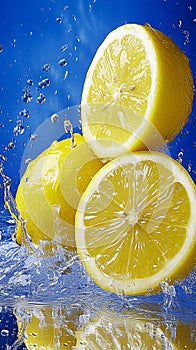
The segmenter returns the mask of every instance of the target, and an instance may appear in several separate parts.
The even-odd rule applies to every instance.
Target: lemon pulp
[[[187,121],[192,108],[193,92],[193,79],[188,59],[176,44],[166,35],[148,25],[127,24],[119,27],[108,35],[97,51],[87,73],[83,89],[81,107],[81,114],[83,133],[86,140],[93,140],[93,150],[101,158],[111,159],[128,149],[135,150],[154,149],[161,146],[166,142],[170,142],[179,132]]]
[[[105,289],[116,293],[135,294],[145,293],[152,289],[157,290],[160,283],[166,279],[172,280],[183,276],[194,267],[195,260],[194,251],[196,243],[196,221],[194,213],[196,209],[196,198],[195,187],[188,173],[174,160],[162,153],[156,152],[142,151],[121,155],[103,167],[94,177],[80,200],[76,216],[76,242],[79,256],[90,275],[96,283]]]

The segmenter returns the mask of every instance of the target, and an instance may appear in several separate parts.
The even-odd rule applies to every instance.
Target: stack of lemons
[[[115,293],[140,294],[158,290],[160,283],[165,280],[170,281],[183,277],[193,268],[195,261],[196,235],[196,194],[195,185],[190,176],[182,166],[160,150],[177,135],[185,124],[192,109],[193,91],[193,79],[187,57],[169,37],[148,25],[126,24],[110,33],[97,51],[86,76],[83,90],[81,106],[81,115],[83,136],[75,134],[75,147],[70,147],[70,139],[54,143],[37,158],[30,163],[19,185],[16,197],[17,205],[26,224],[27,230],[34,243],[38,244],[41,240],[50,239],[77,250],[79,257],[93,280],[104,289]],[[17,227],[17,242],[22,243],[22,229],[19,221]]]

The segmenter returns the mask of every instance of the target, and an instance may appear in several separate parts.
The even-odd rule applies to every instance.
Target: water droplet
[[[38,135],[36,134],[31,134],[30,136],[30,140],[34,141],[34,140],[38,139]]]
[[[15,47],[16,45],[16,39],[14,38],[12,43],[12,47]]]
[[[28,165],[32,160],[29,156],[25,161],[25,164]]]
[[[64,123],[64,127],[65,133],[70,133],[71,137],[71,143],[70,147],[73,148],[77,146],[77,145],[74,140],[74,135],[72,123],[71,124],[70,120],[65,120]]]
[[[65,44],[61,46],[60,51],[63,52],[68,48],[68,44]]]
[[[68,75],[68,71],[66,69],[66,72],[65,72],[63,80],[65,80],[66,79]]]
[[[17,136],[23,134],[25,132],[25,128],[24,128],[22,120],[18,120],[15,127],[14,126],[13,133]]]
[[[27,82],[28,85],[32,86],[33,84],[33,80],[32,79],[28,79]]]
[[[30,89],[27,87],[26,86],[23,90],[22,100],[27,103],[31,102],[33,98],[31,92],[30,94]]]
[[[67,4],[64,8],[64,11],[66,11],[70,8],[69,7]]]
[[[78,20],[77,19],[75,15],[72,16],[74,21]]]
[[[54,113],[50,118],[52,123],[53,123],[57,122],[59,118],[57,113]]]
[[[1,331],[1,336],[6,337],[10,336],[9,335],[9,330],[3,329]]]
[[[47,71],[48,72],[50,68],[50,64],[48,63],[47,63],[43,65],[42,68],[43,71]]]
[[[44,94],[40,93],[39,97],[38,95],[36,102],[37,100],[37,103],[41,104],[45,102],[46,100],[46,98]]]
[[[4,155],[0,154],[0,159],[5,162],[7,161],[7,159]],[[1,167],[0,169],[1,171]],[[0,163],[0,165],[1,165],[1,164]]]
[[[78,37],[76,37],[76,41],[79,42],[80,42],[80,38]]]
[[[43,81],[38,82],[38,84],[39,88],[43,88],[49,86],[50,85],[50,81],[47,77],[46,79],[41,80]]]
[[[62,17],[57,17],[56,20],[56,22],[61,23],[62,23],[62,19],[63,21]]]
[[[189,163],[187,168],[188,172],[191,172],[192,170],[192,165],[193,164]]]
[[[10,149],[14,149],[15,148],[15,144],[12,140],[10,143],[9,141],[8,148]]]
[[[0,43],[0,53],[4,52],[3,51],[3,47]]]
[[[67,64],[67,60],[64,58],[60,60],[59,59],[58,64],[60,66],[66,66]]]
[[[19,112],[19,116],[22,117],[29,118],[29,111],[27,109],[23,109],[23,110]]]

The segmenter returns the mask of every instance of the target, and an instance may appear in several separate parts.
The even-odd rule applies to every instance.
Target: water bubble
[[[56,20],[57,23],[62,23],[62,19],[63,21],[62,17],[57,17]]]
[[[23,134],[25,132],[25,128],[24,128],[22,120],[18,120],[15,127],[14,126],[13,133],[17,136]]]
[[[25,165],[28,165],[32,160],[32,158],[28,157],[25,161]]]
[[[192,165],[190,161],[187,168],[188,172],[191,172],[192,170]]]
[[[54,113],[50,118],[52,123],[53,123],[57,122],[59,118],[57,113]]]
[[[10,149],[14,149],[15,148],[15,144],[14,141],[10,141],[12,142],[9,142],[8,147]]]
[[[0,43],[0,53],[4,52],[3,51],[3,47]]]
[[[195,19],[194,17],[193,22],[196,23],[196,18]]]
[[[16,45],[16,39],[14,38],[12,43],[12,47],[15,47]]]
[[[188,6],[189,11],[192,11],[192,6]]]
[[[23,109],[23,110],[19,112],[19,116],[22,117],[29,118],[29,111],[27,109]]]
[[[27,82],[28,85],[32,86],[33,84],[33,80],[32,79],[28,79]]]
[[[63,52],[68,48],[68,44],[65,44],[61,46],[60,51]]]
[[[64,58],[60,60],[59,59],[58,64],[60,66],[66,66],[67,64],[67,60]]]
[[[34,140],[38,139],[38,135],[36,134],[31,134],[30,136],[30,140],[34,141]]]
[[[4,127],[4,123],[2,122],[0,122],[0,129],[2,127],[3,128]]]
[[[72,17],[75,22],[77,19],[75,15],[72,16]]]
[[[46,79],[41,80],[43,81],[38,82],[38,84],[39,88],[43,88],[49,86],[50,85],[50,81],[47,77]]]
[[[47,71],[48,72],[50,68],[50,64],[48,63],[47,63],[43,65],[42,68],[43,71]]]
[[[1,331],[1,336],[6,337],[10,336],[9,335],[9,330],[3,329]]]
[[[37,98],[37,100],[36,98],[37,103],[41,104],[45,102],[46,100],[46,98],[44,94],[40,93],[40,94]]]
[[[178,25],[179,28],[183,27],[182,26],[182,20],[179,20]]]
[[[5,162],[7,161],[7,159],[4,155],[0,154],[0,159]],[[2,163],[0,163],[0,166],[2,166]],[[0,169],[1,171],[1,167]]]
[[[80,38],[78,37],[76,37],[76,41],[79,42],[80,42]]]
[[[27,87],[26,86],[23,90],[22,100],[27,103],[31,102],[33,98],[31,92],[30,94],[30,89]]]
[[[63,80],[65,80],[66,79],[68,75],[68,71],[66,69],[66,72],[65,72]]]
[[[64,11],[66,11],[70,8],[69,7],[67,4],[64,8]]]
[[[0,109],[0,114],[4,113],[3,112],[1,108]]]

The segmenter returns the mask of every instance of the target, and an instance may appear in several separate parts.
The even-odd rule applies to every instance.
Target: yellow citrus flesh
[[[78,320],[80,314],[79,310],[72,310],[68,312],[62,308],[62,310],[49,307],[43,308],[36,307],[31,311],[32,315],[29,321],[24,329],[23,329],[25,325],[22,325],[21,321],[17,316],[19,331],[21,335],[25,331],[25,336],[24,341],[26,346],[28,350],[36,349],[43,350],[49,350],[66,349],[71,350],[76,343],[75,332],[77,326]]]
[[[64,245],[71,247],[75,247],[75,231],[74,227],[75,221],[75,214],[79,200],[87,185],[93,176],[103,164],[93,153],[81,135],[75,133],[75,147],[71,147],[71,139],[66,139],[60,142],[54,141],[50,147],[30,163],[19,185],[16,196],[16,203],[23,219],[27,221],[26,225],[27,231],[34,243],[39,243],[40,240],[54,240]],[[16,233],[17,242],[21,244],[22,238],[22,231],[20,223],[18,222]]]
[[[150,290],[157,291],[161,282],[165,280],[172,280],[184,277],[194,267],[195,261],[196,233],[196,193],[195,186],[190,176],[180,164],[161,152],[138,151],[122,155],[104,166],[93,178],[80,200],[76,216],[76,243],[79,257],[94,281],[105,290],[118,293],[124,293],[128,295],[146,293]]]
[[[176,335],[175,337],[170,334],[164,325],[161,319],[157,319],[155,320],[149,316],[140,314],[135,312],[131,312],[127,315],[118,314],[111,311],[110,312],[102,311],[86,324],[84,325],[82,329],[76,332],[77,342],[76,349],[81,350],[90,350],[115,349],[131,350],[152,349],[161,350],[163,349],[178,350],[186,349],[195,350],[195,343],[193,339],[191,341],[191,325],[182,323],[176,325]]]
[[[176,44],[166,35],[148,25],[127,24],[118,28],[109,34],[98,49],[87,73],[83,89],[81,108],[81,117],[84,137],[88,141],[93,141],[93,149],[98,157],[110,159],[120,154],[126,150],[133,150],[156,149],[175,137],[186,123],[192,108],[193,92],[193,79],[188,59]]]

